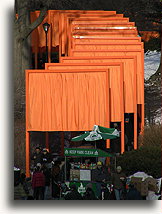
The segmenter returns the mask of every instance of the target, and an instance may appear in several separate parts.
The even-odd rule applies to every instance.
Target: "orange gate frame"
[[[70,48],[72,45],[72,38],[75,36],[77,36],[77,34],[82,35],[83,38],[85,33],[85,35],[90,34],[98,34],[102,35],[102,33],[110,36],[112,33],[114,34],[116,32],[119,34],[121,34],[121,30],[119,29],[112,29],[110,28],[115,28],[113,27],[112,27],[112,23],[108,25],[111,25],[111,27],[107,27],[107,29],[103,30],[98,30],[96,27],[96,30],[91,27],[91,30],[87,28],[85,28],[83,32],[83,30],[81,30],[83,25],[82,24],[79,28],[80,24],[77,25],[77,33],[75,28],[76,24],[71,24],[73,23],[72,20],[67,28],[68,29],[67,42],[67,46],[66,53],[67,53],[72,49]],[[118,24],[117,24],[119,28],[124,27],[124,35],[127,31],[127,27],[129,30],[128,32],[130,33],[130,29],[134,31],[136,36],[136,27],[134,27],[134,23],[132,22],[118,22]],[[98,24],[98,26],[102,26],[103,25],[101,20],[100,19],[100,24]],[[107,26],[111,19],[112,18],[108,19],[107,20]],[[115,18],[117,20],[121,20],[117,17],[112,17]],[[116,21],[114,21],[113,25],[114,26],[115,23],[116,25]],[[120,19],[123,21],[124,17],[123,19]],[[122,33],[123,35],[123,31],[122,29]],[[130,25],[129,27],[127,26]],[[66,54],[65,55],[66,57]],[[113,32],[114,31],[114,33]]]
[[[101,44],[103,43],[97,44],[90,43],[76,44],[75,42],[73,49],[70,49],[69,52],[69,56],[72,56],[72,53],[75,51],[83,50],[86,51],[86,50],[91,51],[100,51],[105,50],[103,51],[109,50],[107,51],[114,49],[115,51],[115,49],[119,50],[120,49],[127,51],[128,50],[136,49],[140,50],[143,49],[143,43],[135,42],[136,43],[132,42],[134,43],[117,43],[119,44],[115,43],[109,43]]]
[[[45,65],[45,69],[47,70],[54,71],[52,72],[57,71],[65,69],[66,70],[83,69],[87,69],[87,70],[96,68],[105,69],[109,69],[110,75],[109,74],[111,81],[116,77],[113,74],[114,69],[112,68],[118,68],[119,71],[120,69],[121,75],[120,79],[124,80],[123,79],[123,63],[121,62],[108,62],[106,63],[92,63],[67,63],[69,64],[63,63],[46,63]],[[121,109],[118,114],[116,115],[111,115],[111,121],[113,122],[120,121],[122,117],[120,115],[120,119],[117,115],[122,114],[122,113]],[[112,96],[114,97],[115,93],[115,91],[113,91],[111,95]],[[119,93],[123,91],[123,89],[119,89],[121,90],[117,93]],[[116,118],[115,120],[113,119],[112,118],[115,118],[117,116],[118,118],[118,121]],[[123,84],[123,80],[121,83],[121,87]],[[123,95],[120,95],[120,97],[123,97]],[[111,76],[112,74],[112,78]],[[114,92],[114,96],[113,94]],[[116,104],[117,106],[117,103]],[[123,104],[122,105],[123,107]]]
[[[67,11],[68,10],[63,11],[49,10],[43,22],[43,23],[47,21],[51,25],[49,29],[48,36],[48,62],[51,62],[51,58],[50,54],[52,49],[52,47],[57,47],[55,46],[59,45],[59,51],[60,55],[62,52],[62,48],[64,49],[64,44],[62,45],[62,41],[63,39],[63,44],[65,39],[69,35],[71,22],[78,21],[76,20],[83,21],[87,20],[90,21],[99,20],[101,24],[101,21],[112,21],[116,22],[117,20],[123,22],[128,22],[130,18],[123,18],[123,14],[118,14],[117,15],[115,11],[77,11],[73,10]],[[45,47],[45,33],[44,33],[42,25],[39,26],[39,27],[32,32],[32,45],[35,55],[35,62],[36,68],[38,63],[37,60],[37,55],[39,47]],[[31,12],[31,20],[34,21],[39,15],[40,11],[34,11],[36,12]],[[67,44],[65,44],[66,46],[66,52],[67,50]],[[69,41],[72,38],[68,38]],[[63,15],[63,19],[61,18]],[[62,28],[63,26],[63,30],[61,30]],[[64,51],[63,52],[66,54]]]
[[[139,37],[116,37],[115,39],[111,37],[105,38],[103,38],[99,37],[101,38],[88,37],[88,39],[85,35],[85,37],[81,37],[81,39],[79,36],[75,38],[73,36],[71,40],[71,44],[70,48],[73,49],[75,44],[83,44],[87,43],[104,44],[108,44],[109,42],[117,44],[123,43],[127,44],[135,42],[141,42],[141,38]]]
[[[92,63],[92,65],[98,63],[101,65],[104,64],[109,63],[112,61],[120,62],[124,62],[126,60],[132,59],[134,62],[134,69],[131,71],[133,72],[136,74],[137,74],[137,57],[135,56],[124,56],[126,57],[120,56],[113,57],[109,56],[110,57],[106,56],[108,57],[80,57],[63,57],[61,58],[61,62],[65,63],[66,66],[70,64],[68,63],[73,63],[76,65],[81,62],[83,63],[83,65],[87,63]],[[137,79],[136,81],[137,76],[135,75],[134,88],[134,99],[133,97],[134,103],[134,110],[130,112],[126,111],[126,109],[123,111],[126,113],[134,113],[134,127],[137,127],[137,103],[138,105],[137,98]],[[137,149],[137,128],[135,128],[134,131],[134,149]],[[144,124],[144,115],[141,115],[142,122],[141,123],[141,130],[143,130]],[[126,74],[126,70],[125,63],[123,68],[124,68],[125,72]],[[142,109],[144,109],[144,102],[142,105]],[[47,64],[46,68],[49,65],[50,68],[50,64]],[[142,91],[138,92],[141,93],[141,92]],[[116,120],[115,122],[117,122]]]
[[[103,20],[112,19],[112,21],[114,17],[117,18],[122,18],[127,20],[129,19],[123,18],[123,14],[116,14],[116,12],[114,11],[100,11],[99,14],[91,13],[81,13],[77,14],[69,13],[60,13],[59,31],[60,39],[60,54],[66,54],[67,50],[67,46],[69,37],[70,27],[71,21],[79,19],[83,19],[83,20],[88,18],[89,19],[94,19],[94,20],[99,18]],[[107,14],[107,18],[106,16]]]
[[[103,58],[107,56],[129,56],[133,54],[133,55],[137,56],[137,85],[138,89],[137,98],[137,103],[140,104],[144,104],[144,59],[144,51],[143,49],[141,50],[136,49],[132,50],[113,49],[111,50],[96,50],[92,52],[93,51],[89,50],[91,51],[87,50],[86,51],[82,50],[72,51],[72,56],[75,57],[81,58],[84,57],[100,57],[102,56]],[[143,106],[142,114],[143,116],[144,114],[144,108]],[[144,118],[143,120],[143,125],[144,123]]]
[[[143,43],[141,43],[141,38],[137,37],[138,34],[133,22],[129,22],[129,18],[123,18],[123,14],[118,14],[114,11],[84,11],[66,10],[62,11],[52,10],[47,13],[43,23],[47,21],[50,25],[48,36],[48,62],[51,62],[51,54],[52,47],[59,45],[59,61],[64,63],[65,65],[58,65],[68,67],[70,65],[63,62],[69,61],[75,64],[70,66],[76,66],[77,61],[92,64],[86,65],[92,67],[100,63],[94,60],[105,60],[104,63],[108,64],[107,58],[118,59],[124,58],[123,61],[133,56],[134,58],[134,65],[137,75],[135,73],[135,86],[138,88],[133,92],[135,93],[134,100],[134,127],[137,127],[137,104],[141,104],[141,127],[143,130],[144,124],[144,59]],[[39,48],[45,47],[45,34],[41,24],[32,34],[32,45],[35,55],[35,64],[37,69],[37,53],[39,52]],[[26,168],[29,173],[29,156],[27,155],[29,151],[29,130],[26,123]],[[37,18],[40,12],[37,11],[30,14],[33,22]],[[126,26],[129,30],[125,29],[121,30],[114,30],[112,26]],[[28,83],[28,74],[33,72],[28,70],[26,73],[26,90],[28,91],[29,88]],[[110,43],[117,48],[116,50],[112,49],[104,49],[104,45],[110,45]],[[34,70],[33,73],[52,73],[48,70]],[[61,57],[61,54],[70,55],[70,54],[74,57]],[[105,27],[109,28],[109,32],[105,32],[101,27]],[[88,69],[85,64],[78,64],[80,67]],[[137,141],[134,139],[134,149],[137,149]],[[129,48],[119,48],[121,46],[125,44]],[[137,136],[137,130],[134,128],[134,136]],[[88,46],[93,49],[84,51]],[[137,48],[130,45],[139,46],[139,51]],[[94,51],[94,47],[100,49]],[[113,42],[114,38],[118,42]],[[90,43],[94,41],[94,45]],[[55,70],[55,72],[61,72],[56,70]],[[98,63],[96,64],[92,63],[93,62]],[[71,71],[75,73],[75,70]],[[26,113],[28,115],[28,109]],[[63,72],[68,72],[64,70]],[[137,87],[136,85],[137,80]]]
[[[40,86],[40,82],[35,82],[34,86],[30,83],[30,79],[33,81],[33,74],[36,75],[36,79],[34,81],[36,81],[38,76],[39,77],[45,78],[46,81],[50,80],[49,84],[47,83],[48,84],[41,82],[45,85],[43,86],[42,84],[41,87],[46,87],[42,90],[45,94],[47,93],[46,86],[47,88],[50,83],[51,85],[52,78],[51,80],[51,74],[55,74],[53,80],[56,81],[55,79],[55,75],[64,75],[68,74],[74,77],[74,74],[82,74],[87,73],[89,74],[98,73],[98,75],[103,73],[102,77],[106,78],[104,81],[105,81],[104,88],[102,86],[102,90],[104,90],[105,94],[105,101],[103,106],[103,100],[101,95],[97,99],[101,96],[100,105],[102,100],[102,106],[103,110],[105,105],[105,109],[103,113],[102,111],[102,117],[103,121],[100,125],[104,126],[109,127],[110,122],[109,101],[109,91],[105,89],[110,87],[109,86],[109,71],[106,69],[100,69],[80,70],[76,69],[78,70],[61,70],[53,72],[54,71],[44,70],[26,70],[26,174],[28,177],[30,173],[29,170],[29,165],[30,161],[29,154],[30,147],[29,136],[29,132],[34,130],[37,131],[55,131],[56,129],[52,126],[47,126],[50,128],[47,128],[46,123],[42,124],[41,123],[42,128],[38,129],[38,127],[33,127],[34,124],[38,124],[34,122],[32,126],[31,121],[30,119],[29,121],[29,116],[31,110],[30,108],[31,104],[35,107],[35,98],[39,100],[39,102],[37,100],[37,106],[40,101],[43,105],[49,106],[51,109],[51,105],[42,100],[42,95],[38,97],[38,96],[33,95],[38,92],[39,92],[37,86]],[[59,131],[66,131],[70,129],[71,131],[70,127],[66,127],[68,128],[62,126],[62,129]],[[92,124],[89,123],[87,125],[89,126],[89,130],[93,129],[92,128],[91,126],[95,124],[92,120]],[[34,89],[34,94],[31,96],[32,100],[30,103],[31,90],[31,86],[33,91]],[[36,114],[32,114],[35,119],[40,120]],[[96,100],[96,104],[98,105],[99,100]],[[60,91],[59,87],[57,92],[56,90],[56,93]],[[103,80],[100,79],[100,84]],[[93,107],[95,112],[96,111],[95,107]],[[52,115],[50,117],[51,121],[53,121],[51,117]],[[46,78],[48,75],[50,78]],[[95,87],[94,83],[92,87]],[[82,91],[82,88],[78,89]],[[65,108],[66,110],[66,106],[62,106]],[[98,83],[96,86],[99,87]],[[51,86],[53,87],[53,83]],[[66,105],[68,104],[70,103],[66,103]],[[31,79],[30,77],[32,74]],[[96,96],[95,93],[94,96]],[[87,81],[89,80],[88,78]],[[91,81],[92,83],[92,78]],[[48,101],[47,99],[46,102]]]
[[[110,121],[113,122],[117,122],[121,121],[121,153],[123,153],[125,149],[124,148],[125,143],[124,138],[124,107],[123,88],[123,63],[119,62],[118,63],[114,62],[112,63],[108,62],[106,63],[99,64],[95,63],[88,63],[81,64],[71,63],[65,64],[67,63],[46,63],[45,65],[45,69],[55,71],[64,69],[68,70],[77,69],[88,69],[88,70],[93,68],[105,68],[109,69],[110,75],[109,79],[110,81],[109,85],[110,85],[110,109]],[[115,68],[116,66],[120,66],[120,68],[118,72],[116,73],[120,72],[120,81],[119,79],[120,85],[120,89],[115,95],[115,85],[114,85],[110,82],[115,78],[114,74],[114,70],[113,67]],[[117,102],[120,102],[113,105],[118,107],[116,108],[121,108],[119,111],[121,112],[117,114],[117,116],[114,112],[114,115],[112,111],[111,104],[115,102],[112,101],[116,98],[114,97],[118,97],[119,101]],[[107,148],[111,147],[110,146],[110,142],[111,141],[107,140]],[[120,96],[116,96],[117,93]],[[118,119],[116,118],[119,114]],[[116,77],[117,79],[117,74]],[[115,117],[116,119],[113,118]],[[112,74],[112,78],[111,76]]]

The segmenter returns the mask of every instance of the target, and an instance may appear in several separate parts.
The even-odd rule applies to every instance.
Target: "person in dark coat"
[[[37,166],[34,173],[33,172],[32,183],[32,187],[34,191],[34,194],[33,195],[34,199],[38,200],[41,199],[39,200],[44,200],[44,193],[45,181],[45,177],[39,166]]]
[[[103,183],[102,185],[101,183],[101,194],[99,198],[101,200],[110,200],[110,192],[108,188],[107,189],[107,184]]]
[[[75,184],[72,184],[70,188],[72,190],[68,193],[66,193],[68,194],[64,196],[64,199],[67,200],[82,200],[83,199],[81,195],[77,190],[77,188]]]
[[[105,182],[105,181],[110,179],[110,174],[109,176],[108,170],[107,168],[103,166],[101,161],[97,162],[97,168],[93,170],[92,171],[92,180],[98,182]]]
[[[47,168],[51,168],[50,167],[52,161],[52,157],[51,153],[48,152],[46,148],[45,147],[42,151],[42,163],[44,166],[45,164]]]
[[[94,192],[92,188],[92,184],[90,182],[88,185],[87,183],[86,190],[86,191],[83,196],[83,200],[98,200],[96,197]]]
[[[116,200],[121,200],[122,198],[123,193],[124,193],[126,181],[126,177],[124,173],[123,174],[121,166],[117,166],[116,171],[112,176],[112,183],[114,187],[115,197],[116,195]]]
[[[32,160],[34,161],[34,167],[38,164],[36,163],[41,163],[42,165],[42,155],[40,147],[36,147],[35,150],[35,151],[32,156],[31,159]]]
[[[19,182],[15,183],[14,190],[14,200],[26,200],[28,196],[29,192],[29,189],[27,184],[26,177],[24,173],[21,173],[20,176]]]
[[[97,188],[96,194],[98,195],[95,195],[99,198],[101,194],[101,184],[105,182],[105,181],[109,179],[109,176],[107,168],[102,166],[102,162],[100,161],[98,162],[97,163],[97,168],[93,170],[92,171],[92,180],[96,182],[96,190]]]
[[[126,200],[142,200],[142,197],[140,193],[135,187],[133,184],[130,184],[129,187],[129,189],[126,195]]]
[[[83,197],[83,200],[98,200],[95,195],[94,191],[90,188],[88,187],[86,190],[86,191]]]
[[[59,198],[60,196],[60,188],[58,184],[60,177],[60,167],[61,161],[55,161],[54,165],[52,167],[51,174],[52,178],[51,176],[52,180],[52,197],[55,198]]]
[[[45,200],[48,199],[48,194],[50,191],[51,176],[50,168],[49,170],[46,166],[47,165],[43,165],[42,169],[43,171],[43,173],[45,177],[45,181],[44,194],[44,198]]]

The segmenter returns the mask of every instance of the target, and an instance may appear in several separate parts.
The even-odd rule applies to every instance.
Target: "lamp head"
[[[47,22],[43,24],[43,28],[45,32],[46,33],[47,33],[50,26],[50,24],[48,24]]]

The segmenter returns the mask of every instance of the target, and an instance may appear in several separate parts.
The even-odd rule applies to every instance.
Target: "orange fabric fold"
[[[28,130],[35,131],[74,131],[91,130],[94,124],[105,126],[106,121],[107,101],[107,96],[106,87],[107,83],[106,72],[90,72],[69,73],[29,73],[29,82],[28,103]]]
[[[99,63],[94,65],[92,64],[87,64],[85,63],[78,65],[75,63],[75,60],[70,60],[71,63],[70,64],[52,63],[50,64],[49,62],[46,66],[46,69],[53,71],[62,70],[62,69],[69,70],[79,69],[80,70],[87,69],[87,70],[96,68],[97,69],[105,69],[109,70],[109,84],[110,88],[106,89],[107,91],[110,90],[110,117],[112,122],[115,121],[121,121],[122,119],[123,110],[123,106],[121,106],[121,102],[123,102],[123,85],[123,74],[122,67],[120,63],[114,63],[114,66],[110,60],[111,63],[103,63]],[[81,59],[80,62],[82,61]]]

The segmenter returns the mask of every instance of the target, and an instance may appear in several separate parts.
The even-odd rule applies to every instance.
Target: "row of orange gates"
[[[107,127],[110,127],[110,122],[121,122],[121,153],[123,153],[125,148],[124,141],[124,113],[130,113],[134,114],[134,149],[137,149],[137,114],[141,118],[140,129],[143,130],[144,124],[144,52],[143,45],[133,22],[129,22],[129,18],[124,18],[122,14],[118,14],[114,11],[49,11],[44,21],[50,24],[48,36],[48,63],[45,64],[45,69],[40,70],[36,69],[26,71],[26,164],[27,174],[29,171],[29,131],[81,131],[92,130],[94,124]],[[32,49],[35,54],[35,63],[37,66],[37,54],[45,44],[45,35],[41,24],[32,34]],[[59,47],[59,63],[51,63],[51,52],[54,47]],[[39,14],[39,11],[31,13],[31,20],[34,21]],[[106,148],[110,147],[109,140]]]

